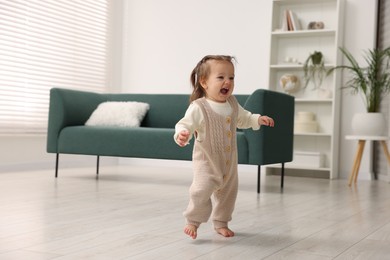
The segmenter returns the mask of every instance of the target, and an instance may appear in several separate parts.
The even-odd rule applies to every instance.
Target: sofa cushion
[[[149,104],[141,102],[114,102],[103,102],[96,108],[87,121],[84,125],[91,126],[109,126],[132,127],[136,127],[140,126],[142,120],[149,109]]]
[[[61,132],[59,138],[58,152],[62,153],[79,154],[85,154],[107,156],[134,157],[143,158],[175,159],[180,160],[191,160],[192,154],[192,147],[188,146],[184,148],[180,147],[173,141],[174,129],[162,128],[137,127],[133,128],[110,127],[94,126],[73,126],[64,128]]]
[[[92,126],[71,126],[63,129],[59,135],[58,152],[61,153],[78,154],[125,157],[148,158],[170,159],[179,160],[191,160],[192,156],[193,142],[184,147],[180,147],[173,141],[174,129],[166,128],[157,128],[141,127],[129,128]],[[248,146],[244,133],[237,133],[238,151],[238,157],[239,163],[247,163],[248,159]]]

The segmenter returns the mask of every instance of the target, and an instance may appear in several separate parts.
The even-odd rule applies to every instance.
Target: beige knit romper
[[[213,214],[212,219],[215,228],[227,227],[227,223],[231,221],[236,199],[238,186],[237,165],[237,152],[236,133],[238,110],[238,103],[233,95],[228,100],[232,108],[232,115],[227,117],[220,115],[213,111],[205,98],[201,98],[195,101],[203,112],[206,131],[205,138],[201,141],[195,140],[193,155],[193,161],[194,173],[193,182],[190,188],[190,202],[184,214],[188,223],[198,227],[201,223],[207,222],[212,212]]]

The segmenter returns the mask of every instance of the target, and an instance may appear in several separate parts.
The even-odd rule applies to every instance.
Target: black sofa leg
[[[98,179],[99,173],[99,166],[100,156],[97,156],[97,164],[96,168],[97,166],[96,171],[96,179]]]
[[[257,193],[260,193],[260,187],[261,173],[261,167],[262,166],[258,165],[258,169],[257,184]]]
[[[56,158],[55,173],[55,178],[59,177],[58,176],[58,171],[59,157],[59,153],[56,154]]]
[[[282,163],[281,172],[281,188],[285,187],[284,186],[284,174],[285,170],[284,163]]]

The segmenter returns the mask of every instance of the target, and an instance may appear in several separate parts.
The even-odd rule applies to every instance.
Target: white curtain
[[[53,87],[58,87],[100,92],[104,92],[109,86],[111,78],[111,32],[112,8],[109,0],[0,0],[0,134],[41,134],[46,132],[49,98],[49,90]]]

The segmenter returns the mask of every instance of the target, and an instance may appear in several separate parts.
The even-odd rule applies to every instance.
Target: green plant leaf
[[[347,70],[349,73],[349,77],[342,89],[351,89],[351,94],[362,94],[366,107],[367,112],[377,112],[381,101],[390,91],[390,46],[382,50],[378,49],[372,49],[365,51],[363,57],[367,65],[364,67],[360,66],[359,64],[350,52],[344,48],[340,47],[339,49],[347,60],[350,65],[342,65],[333,67],[327,72],[327,76],[335,70]]]

